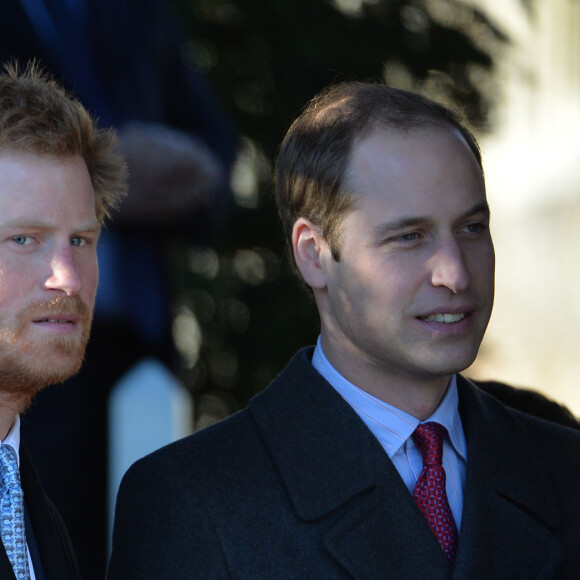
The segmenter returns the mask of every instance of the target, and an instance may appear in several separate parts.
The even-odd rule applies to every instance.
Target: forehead
[[[482,171],[474,155],[462,135],[453,127],[444,127],[421,129],[405,132],[395,132],[378,129],[354,145],[349,162],[345,183],[347,190],[353,194],[357,207],[365,200],[387,200],[393,208],[412,208],[417,203],[422,206],[428,201],[437,204],[457,203],[461,197],[485,199],[485,188]]]
[[[40,155],[30,152],[7,150],[0,151],[0,203],[2,210],[0,217],[6,219],[10,215],[25,214],[41,218],[58,217],[88,220],[95,218],[95,194],[85,162],[80,156],[56,157],[49,155]]]

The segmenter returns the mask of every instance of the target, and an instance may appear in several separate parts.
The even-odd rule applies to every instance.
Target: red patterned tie
[[[415,486],[413,496],[415,501],[426,518],[447,557],[453,562],[455,557],[455,550],[458,533],[449,505],[446,492],[446,476],[442,463],[443,441],[446,431],[445,427],[435,422],[428,422],[418,426],[412,436],[423,458],[423,468]]]

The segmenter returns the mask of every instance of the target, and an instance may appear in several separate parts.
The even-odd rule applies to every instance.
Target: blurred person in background
[[[495,260],[481,156],[476,140],[453,111],[419,95],[376,84],[345,83],[318,94],[292,126],[281,144],[276,173],[276,197],[286,236],[297,269],[314,296],[322,324],[317,345],[299,351],[267,389],[253,398],[246,410],[137,461],[125,475],[118,494],[108,579],[273,578],[412,578],[484,580],[491,578],[574,578],[580,566],[577,544],[580,535],[579,432],[507,407],[459,374],[474,362],[493,307]]]
[[[183,58],[187,36],[182,32],[170,3],[154,0],[136,3],[125,0],[6,0],[0,3],[0,58],[39,59],[103,124],[117,127],[130,172],[129,195],[112,227],[103,232],[99,245],[101,272],[92,336],[82,373],[62,386],[42,394],[27,415],[23,433],[47,487],[69,527],[84,578],[103,578],[107,549],[107,404],[111,388],[143,357],[154,356],[172,370],[178,361],[171,334],[173,302],[166,248],[167,242],[212,244],[230,203],[229,176],[236,152],[236,135],[229,121],[217,105],[204,77],[187,66]],[[56,417],[53,408],[66,409],[67,422]]]
[[[36,393],[77,373],[83,360],[92,320],[98,276],[97,243],[104,221],[126,192],[126,172],[115,133],[98,127],[79,102],[68,96],[61,87],[32,65],[22,72],[17,65],[7,65],[0,75],[0,391],[0,534],[4,550],[0,549],[0,578],[63,580],[80,578],[70,539],[60,515],[45,494],[21,439],[20,414],[27,409]],[[43,433],[59,454],[60,437],[46,429]],[[70,409],[52,409],[57,422],[66,422]]]

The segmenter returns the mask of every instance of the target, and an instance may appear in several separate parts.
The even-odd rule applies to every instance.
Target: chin
[[[83,356],[78,354],[68,354],[66,355],[59,355],[53,356],[47,364],[41,368],[36,368],[34,373],[38,378],[39,382],[44,386],[48,386],[52,384],[62,383],[71,377],[77,374],[82,366],[83,360]]]
[[[32,362],[25,361],[8,356],[3,359],[3,363],[0,367],[0,392],[11,394],[30,401],[37,392],[51,385],[61,383],[77,373],[80,369],[84,358],[78,355],[74,356],[69,355],[65,356],[54,355],[41,357]]]
[[[436,374],[441,376],[446,375],[451,375],[456,373],[460,373],[467,369],[475,360],[477,353],[468,353],[467,355],[460,357],[455,356],[451,359],[437,361],[433,361],[432,369]]]

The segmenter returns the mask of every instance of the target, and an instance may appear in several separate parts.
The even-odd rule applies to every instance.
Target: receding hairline
[[[364,123],[352,132],[351,150],[357,142],[363,139],[382,126],[385,130],[404,134],[417,130],[450,126],[458,130],[473,153],[480,166],[482,166],[479,145],[476,138],[466,125],[462,116],[455,110],[433,99],[417,93],[388,86],[380,82],[373,83],[353,81],[329,86],[316,95],[307,105],[292,125],[309,125],[323,130],[333,124],[340,124],[342,117],[364,119]],[[361,107],[371,111],[369,115],[361,114]],[[293,132],[291,126],[286,137]]]
[[[343,218],[353,210],[357,195],[346,187],[353,153],[358,144],[374,132],[382,130],[391,135],[403,135],[423,131],[455,130],[470,149],[483,177],[483,166],[479,144],[458,111],[421,94],[387,86],[383,83],[354,81],[336,84],[326,88],[313,97],[290,126],[280,146],[276,162],[274,190],[289,247],[293,225],[298,218],[305,217],[322,229],[324,237],[331,243],[333,254],[338,257]]]
[[[455,125],[453,122],[444,120],[427,120],[423,123],[418,123],[412,126],[407,125],[403,126],[394,125],[387,122],[383,122],[380,118],[370,122],[355,135],[352,140],[347,160],[347,167],[349,166],[356,148],[363,142],[379,134],[394,138],[401,137],[407,137],[433,134],[440,133],[447,133],[456,137],[467,149],[471,154],[482,171],[481,156],[474,151],[461,127]]]
[[[409,137],[441,133],[446,133],[457,138],[470,154],[481,173],[485,185],[485,181],[481,157],[473,149],[468,140],[460,128],[450,121],[442,120],[435,120],[431,122],[421,123],[414,126],[396,126],[376,120],[367,124],[353,139],[351,143],[344,170],[341,190],[341,194],[349,197],[352,203],[351,212],[356,204],[357,194],[356,190],[351,187],[352,167],[353,158],[358,147],[364,142],[377,135],[383,135],[388,138]]]

